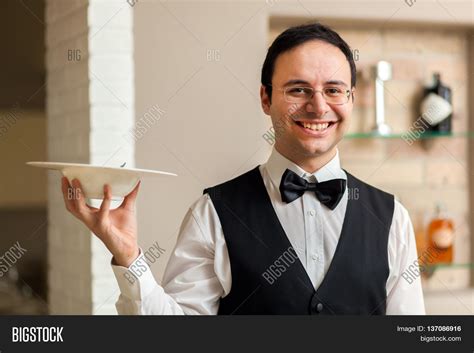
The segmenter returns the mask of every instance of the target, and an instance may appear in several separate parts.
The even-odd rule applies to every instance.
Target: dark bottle
[[[452,130],[451,122],[452,118],[452,89],[444,85],[441,81],[439,73],[433,73],[433,85],[429,87],[425,87],[424,92],[423,99],[421,103],[421,117],[424,121],[428,132],[441,133],[450,133]]]

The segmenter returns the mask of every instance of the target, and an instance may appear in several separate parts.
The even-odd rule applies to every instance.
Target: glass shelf
[[[474,263],[442,263],[438,264],[434,264],[430,265],[425,264],[421,265],[428,270],[431,270],[443,268],[474,268]]]
[[[429,279],[436,271],[443,269],[465,269],[474,268],[474,263],[440,263],[438,264],[424,264],[420,266],[420,269],[424,277]]]
[[[371,138],[378,139],[401,139],[406,136],[408,138],[414,140],[422,139],[445,138],[474,138],[474,130],[469,132],[456,132],[448,133],[430,132],[422,133],[417,138],[414,134],[406,133],[395,133],[387,135],[382,135],[375,133],[368,132],[364,133],[350,133],[344,136],[345,138],[354,139],[367,139]]]

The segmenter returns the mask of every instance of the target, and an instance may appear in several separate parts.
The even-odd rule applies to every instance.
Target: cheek
[[[352,105],[347,104],[345,105],[337,106],[333,108],[334,112],[342,119],[345,121],[351,120],[350,119],[352,112]]]
[[[291,120],[292,116],[294,118],[295,114],[297,114],[296,109],[290,105],[286,102],[274,102],[271,107],[271,113],[273,117],[277,120],[282,121],[286,121]]]
[[[293,119],[294,120],[301,119],[307,117],[309,113],[307,111],[307,105],[296,105],[296,104],[288,108],[290,113],[290,115]]]

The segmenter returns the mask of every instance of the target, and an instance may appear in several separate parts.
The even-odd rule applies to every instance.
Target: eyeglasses
[[[290,103],[303,104],[309,103],[314,96],[314,94],[318,92],[322,94],[323,97],[328,104],[339,105],[348,103],[351,92],[352,91],[348,89],[344,89],[337,87],[326,87],[320,91],[316,90],[311,87],[301,86],[291,86],[293,87],[280,88],[279,90],[284,92],[284,96],[286,101]]]

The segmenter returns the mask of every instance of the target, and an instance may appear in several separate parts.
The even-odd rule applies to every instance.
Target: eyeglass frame
[[[291,86],[293,87],[280,88],[276,88],[280,91],[283,91],[285,100],[289,103],[298,104],[306,104],[310,103],[310,100],[314,98],[314,95],[319,92],[322,96],[326,102],[327,104],[336,105],[342,105],[347,104],[350,100],[351,92],[352,94],[354,90],[353,88],[345,90],[346,98],[347,100],[343,103],[336,103],[328,102],[325,95],[323,91],[317,90],[316,91],[313,87],[303,86]],[[303,103],[300,103],[289,101],[287,97],[287,89],[289,89],[290,88],[308,88],[312,90],[312,94],[308,101]],[[271,84],[263,85],[265,86],[270,86],[273,90],[274,86]]]

